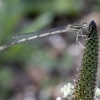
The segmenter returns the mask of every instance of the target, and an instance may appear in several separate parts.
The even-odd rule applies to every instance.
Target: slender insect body
[[[35,39],[44,37],[56,34],[60,33],[71,32],[77,32],[76,40],[76,44],[77,42],[81,47],[85,47],[79,42],[78,37],[81,36],[82,36],[82,40],[85,35],[82,34],[82,29],[83,29],[88,32],[88,26],[83,20],[80,25],[73,25],[69,24],[69,25],[56,28],[50,30],[37,32],[29,33],[13,37],[14,40],[8,44],[4,45],[5,46],[0,46],[0,51],[12,45],[14,45],[27,41],[34,40]],[[34,35],[35,34],[37,35]]]

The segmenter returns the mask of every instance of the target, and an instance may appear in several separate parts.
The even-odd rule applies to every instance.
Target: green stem
[[[78,77],[78,79],[76,83],[75,87],[74,98],[75,96],[74,100],[94,100],[94,96],[95,90],[94,90],[96,86],[97,69],[98,65],[98,46],[99,48],[98,43],[99,43],[98,41],[98,37],[96,23],[93,21],[92,20],[89,26],[89,31],[88,35],[87,35],[89,39],[86,42],[84,52],[83,51],[83,56],[79,72]]]

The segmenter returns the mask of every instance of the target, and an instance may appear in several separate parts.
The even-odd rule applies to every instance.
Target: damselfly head
[[[88,30],[88,26],[84,20],[81,22],[81,24],[83,28],[84,29]]]
[[[83,20],[82,19],[81,24],[85,24],[87,23]]]

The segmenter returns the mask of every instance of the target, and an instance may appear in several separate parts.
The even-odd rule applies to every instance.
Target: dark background
[[[75,32],[73,33],[67,33],[59,34],[45,38],[34,41],[26,42],[28,43],[12,46],[0,52],[0,100],[56,100],[56,97],[61,96],[60,90],[63,85],[69,83],[69,82],[73,84],[73,79],[76,79],[77,69],[79,66],[81,61],[83,48],[81,48],[78,44],[77,45],[75,40],[76,38],[76,34]],[[45,30],[57,27],[76,23],[80,24],[82,20],[84,20],[89,24],[91,20],[95,20],[95,23],[96,21],[98,28],[98,32],[100,29],[100,0],[0,0],[0,45],[3,45],[7,43],[11,40],[11,37],[19,34],[23,34],[28,32],[32,32],[41,30]],[[80,39],[81,42],[84,46],[84,40]],[[100,81],[99,78],[100,75],[98,75],[98,82]]]

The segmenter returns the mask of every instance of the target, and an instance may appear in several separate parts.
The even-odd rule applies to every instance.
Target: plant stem
[[[83,56],[79,72],[78,77],[78,79],[75,86],[75,90],[74,94],[73,94],[75,98],[73,99],[76,100],[94,100],[94,96],[96,84],[97,71],[98,63],[98,46],[99,48],[98,42],[99,44],[98,40],[98,36],[96,23],[92,20],[89,26],[89,33],[87,34],[88,38],[87,42],[86,40],[85,48],[83,54]]]

